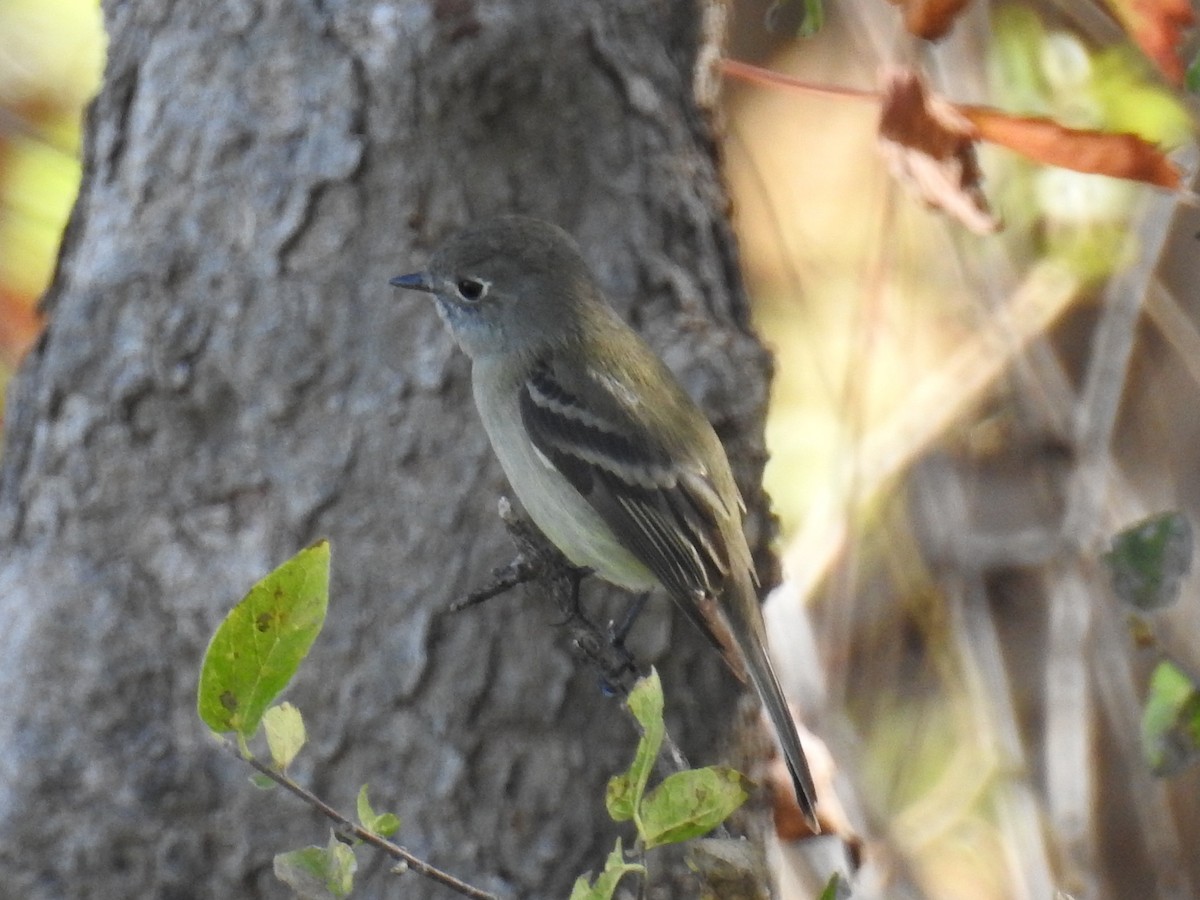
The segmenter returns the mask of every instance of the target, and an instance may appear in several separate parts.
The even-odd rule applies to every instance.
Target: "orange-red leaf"
[[[978,138],[1001,145],[1039,162],[1082,172],[1100,174],[1147,183],[1170,189],[1179,189],[1182,174],[1158,147],[1132,134],[1116,134],[1090,130],[1068,128],[1046,118],[1015,116],[987,107],[959,106],[958,111],[973,124]]]
[[[973,125],[948,102],[928,92],[918,74],[911,70],[896,70],[888,75],[884,90],[879,129],[880,152],[895,178],[931,206],[943,210],[978,234],[992,233],[999,228],[999,222],[991,212],[981,187],[981,174],[975,154]]]
[[[1184,76],[1185,67],[1178,51],[1183,39],[1183,30],[1194,24],[1195,15],[1188,0],[1105,0],[1126,31],[1144,52],[1174,84],[1181,84]]]
[[[8,290],[0,287],[0,368],[16,364],[41,331],[42,319],[37,310],[33,299],[19,296]]]
[[[937,40],[944,36],[950,29],[955,19],[970,0],[888,0],[894,5],[902,7],[905,27],[911,33],[926,40]]]

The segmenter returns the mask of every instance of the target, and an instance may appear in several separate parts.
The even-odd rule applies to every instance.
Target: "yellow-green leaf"
[[[262,722],[273,763],[280,771],[286,769],[306,742],[306,731],[300,711],[292,703],[286,702],[266,710],[262,718]]]
[[[646,849],[666,844],[677,843],[708,833],[722,822],[748,798],[748,786],[744,775],[730,767],[714,766],[674,773],[643,798],[640,808],[640,831]]]
[[[350,894],[357,865],[353,850],[331,835],[326,848],[314,846],[276,855],[274,859],[274,871],[276,876],[306,900],[341,900]]]
[[[839,872],[834,872],[827,883],[820,896],[819,900],[846,900],[852,895],[849,886],[842,878]]]
[[[1142,720],[1143,751],[1153,772],[1161,776],[1173,775],[1200,756],[1200,693],[1192,679],[1171,661],[1162,661],[1155,669],[1151,677],[1150,688]]]
[[[627,874],[636,873],[644,873],[644,867],[638,864],[627,862],[624,858],[621,842],[618,837],[614,848],[607,859],[605,868],[593,884],[589,884],[587,876],[580,876],[573,886],[570,900],[611,900],[621,879]]]
[[[610,780],[606,796],[609,813],[618,822],[633,817],[648,782],[664,738],[665,730],[663,720],[663,696],[661,682],[656,670],[652,669],[649,675],[639,681],[631,691],[626,705],[637,721],[642,731],[630,769]]]
[[[397,832],[400,826],[400,819],[392,813],[375,813],[368,799],[368,784],[363,784],[357,797],[356,806],[360,824],[369,831],[382,837],[389,837]]]
[[[611,777],[607,785],[606,794],[606,809],[611,818],[616,822],[628,821],[633,818],[639,798],[634,792],[629,773],[625,772]]]
[[[255,734],[264,711],[289,682],[323,625],[327,606],[330,552],[328,542],[322,541],[298,553],[255,585],[243,600],[232,609],[216,631],[206,651],[199,680],[198,711],[202,720],[216,733],[235,731],[245,739]]]

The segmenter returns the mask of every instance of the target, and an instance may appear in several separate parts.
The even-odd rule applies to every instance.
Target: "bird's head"
[[[529,217],[511,215],[491,219],[469,227],[454,235],[434,252],[425,270],[390,279],[391,285],[432,294],[442,318],[462,348],[473,358],[515,352],[534,352],[569,340],[590,303],[602,302],[598,288],[575,242],[567,233],[553,224]]]

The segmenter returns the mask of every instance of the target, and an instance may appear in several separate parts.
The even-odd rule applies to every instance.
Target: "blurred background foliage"
[[[831,792],[846,808],[881,896],[1049,899],[1058,888],[1089,897],[1197,896],[1200,858],[1183,851],[1200,841],[1200,783],[1193,768],[1154,780],[1138,744],[1138,720],[1151,670],[1167,645],[1184,673],[1200,671],[1200,615],[1191,578],[1178,605],[1132,636],[1095,563],[1106,537],[1147,512],[1178,506],[1194,521],[1200,485],[1192,470],[1200,434],[1195,398],[1200,375],[1196,243],[1153,272],[1153,258],[1180,233],[1172,196],[1137,184],[1035,165],[1004,150],[982,148],[986,192],[1007,227],[997,236],[976,237],[909,198],[887,174],[876,149],[877,104],[800,95],[729,81],[725,95],[725,161],[756,322],[779,364],[769,419],[767,483],[779,513],[786,580],[772,604],[808,610],[808,616],[771,617],[783,676],[836,761]],[[1110,17],[1090,3],[972,3],[942,44],[921,44],[903,34],[898,13],[882,0],[833,0],[815,36],[766,27],[770,0],[734,0],[728,55],[823,84],[875,88],[881,65],[918,64],[947,97],[1088,128],[1133,132],[1166,147],[1189,147],[1195,136],[1195,104],[1159,78]],[[78,185],[80,114],[100,77],[104,44],[97,0],[0,0],[0,377],[4,382],[39,328],[35,302],[51,276],[58,241]],[[1130,294],[1147,312],[1128,363],[1097,337]],[[1113,364],[1106,390],[1124,398],[1118,423],[1088,438],[1097,364]],[[797,874],[790,896],[813,897],[815,881]]]
[[[40,327],[35,307],[53,272],[58,244],[80,181],[79,151],[82,109],[99,85],[104,55],[104,38],[98,0],[0,0],[0,251],[0,386],[6,385],[12,371]]]
[[[877,104],[727,81],[726,169],[759,332],[778,353],[765,479],[781,520],[785,581],[768,604],[809,613],[789,630],[785,613],[770,614],[774,644],[805,721],[828,745],[837,770],[831,788],[864,836],[866,896],[951,898],[1150,897],[1200,897],[1200,865],[1189,849],[1200,839],[1200,780],[1193,765],[1166,779],[1152,777],[1140,725],[1155,665],[1165,658],[1200,673],[1200,608],[1193,574],[1170,612],[1142,615],[1116,601],[1099,557],[1116,531],[1155,511],[1180,508],[1194,521],[1200,490],[1195,468],[1200,250],[1197,215],[1169,193],[1127,181],[1036,165],[1004,149],[980,146],[985,193],[1006,227],[995,236],[976,236],[915,200],[890,176],[876,148]],[[763,29],[768,11],[792,4],[738,0],[728,55],[815,84],[876,90],[884,66],[915,66],[950,100],[1051,118],[1069,127],[1138,133],[1195,171],[1195,100],[1168,84],[1099,3],[969,3],[945,40],[932,44],[905,35],[898,12],[879,0],[828,1],[824,28],[808,39]],[[792,879],[790,897],[813,897],[822,881],[810,874]],[[788,852],[797,873],[813,863]]]

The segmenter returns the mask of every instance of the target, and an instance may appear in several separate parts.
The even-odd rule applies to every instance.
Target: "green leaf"
[[[660,677],[653,667],[649,675],[641,679],[634,685],[626,704],[628,708],[640,725],[653,756],[656,757],[662,742],[664,730],[663,721],[664,701]]]
[[[330,860],[328,884],[332,892],[339,898],[348,896],[353,888],[353,880],[357,867],[357,861],[352,848],[331,836],[328,847],[329,860]]]
[[[260,790],[271,790],[278,786],[277,782],[272,779],[268,776],[259,772],[254,772],[248,779],[253,786]]]
[[[325,848],[314,846],[276,855],[274,859],[274,874],[305,900],[340,900],[350,894],[357,865],[353,850],[331,834],[328,844]]]
[[[729,767],[714,766],[674,773],[643,798],[640,809],[640,834],[647,850],[666,844],[682,842],[707,833],[715,828],[748,798],[748,782],[741,773]]]
[[[1004,4],[992,7],[991,24],[992,38],[988,47],[989,80],[995,87],[1001,106],[1017,114],[1046,114],[1049,110],[1050,86],[1045,75],[1043,63],[1047,34],[1042,20],[1034,10],[1019,4]]]
[[[389,837],[397,832],[401,824],[399,818],[391,813],[377,814],[371,806],[368,797],[368,785],[364,784],[361,788],[356,803],[359,822],[367,830],[381,837]]]
[[[819,900],[847,900],[851,895],[851,891],[847,882],[844,880],[839,872],[834,872],[820,895]]]
[[[824,0],[775,0],[765,13],[764,24],[767,30],[775,33],[794,34],[800,37],[809,37],[817,33],[824,26]]]
[[[1194,93],[1200,93],[1200,52],[1199,50],[1186,70],[1185,79],[1185,85],[1188,91]]]
[[[1180,668],[1169,660],[1158,663],[1151,677],[1149,693],[1142,719],[1143,752],[1152,771],[1159,776],[1173,775],[1195,760],[1200,753],[1200,695],[1195,684]]]
[[[639,797],[636,793],[628,773],[621,773],[610,778],[606,790],[606,808],[611,818],[616,822],[628,821],[632,819],[636,810]]]
[[[385,813],[380,815],[376,822],[374,832],[381,837],[387,838],[392,836],[399,830],[401,823],[399,817],[392,813]]]
[[[797,34],[802,37],[811,37],[820,31],[824,24],[825,17],[823,0],[804,0],[804,16]]]
[[[645,872],[644,866],[627,862],[624,858],[620,837],[618,838],[614,848],[607,859],[605,868],[593,884],[589,884],[587,876],[580,876],[573,886],[570,900],[611,900],[622,877],[628,874]]]
[[[273,763],[281,771],[286,770],[306,741],[305,727],[299,710],[292,703],[286,702],[265,710],[262,721]]]
[[[231,731],[246,739],[255,733],[265,709],[286,686],[323,625],[327,606],[330,552],[328,542],[322,541],[300,552],[257,583],[229,613],[215,632],[204,656],[198,687],[198,711],[202,720],[216,733]]]
[[[638,682],[631,691],[626,705],[640,725],[642,732],[633,761],[627,772],[616,775],[609,781],[606,793],[606,805],[610,816],[616,821],[626,821],[636,816],[638,805],[644,792],[664,738],[662,684],[656,671],[652,669],[650,674]]]
[[[1103,556],[1109,568],[1114,590],[1120,599],[1143,611],[1155,610],[1171,604],[1177,599],[1182,579],[1191,568],[1194,542],[1192,528],[1188,519],[1179,512],[1169,512],[1148,518],[1120,532],[1113,540],[1111,550]]]

